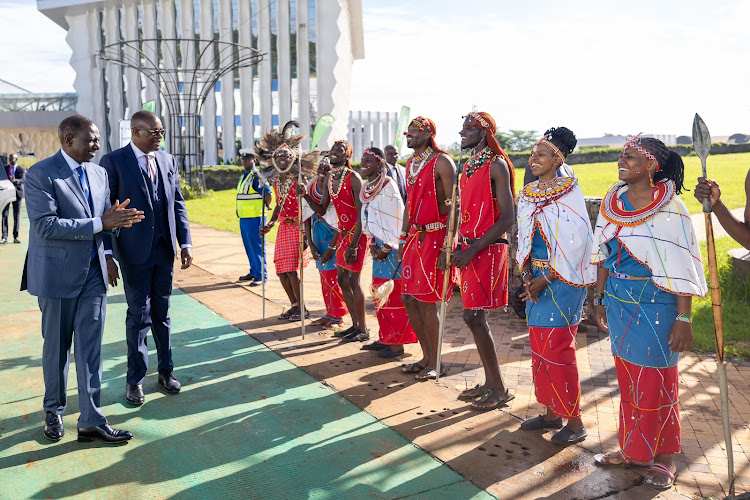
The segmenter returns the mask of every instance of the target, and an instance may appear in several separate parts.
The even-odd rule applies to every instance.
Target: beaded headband
[[[343,146],[344,150],[344,153],[347,159],[351,158],[353,151],[352,145],[347,141],[345,140],[338,140],[334,142],[334,146],[339,145]]]
[[[377,160],[384,160],[384,158],[383,158],[372,151],[368,150],[365,150],[363,153],[363,158],[366,156],[371,156]]]
[[[482,126],[480,127],[485,129],[490,128],[490,124],[477,112],[473,111],[461,118],[465,118],[469,117],[473,119],[475,123],[477,123]],[[474,126],[480,128],[476,125],[471,125],[468,126]]]
[[[660,171],[660,166],[658,161],[654,155],[650,152],[640,145],[641,141],[641,133],[633,136],[629,136],[628,140],[623,147],[621,156],[627,148],[631,147],[639,151],[645,155],[647,159],[652,160],[656,162],[656,171]]]
[[[551,142],[552,137],[551,134],[548,134],[538,141],[532,149],[532,153],[533,152],[537,151],[539,144],[544,144],[548,146],[552,150],[554,155],[556,155],[560,158],[563,163],[566,161],[565,155],[562,152],[556,145]]]
[[[410,121],[409,126],[416,126],[421,131],[426,130],[432,134],[435,134],[435,130],[429,120],[423,117],[419,116]],[[403,134],[406,135],[406,133]]]

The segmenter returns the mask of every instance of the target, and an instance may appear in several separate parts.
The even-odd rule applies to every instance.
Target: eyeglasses
[[[166,134],[166,130],[164,129],[151,129],[139,128],[135,128],[135,130],[141,130],[149,132],[151,135],[155,137],[160,136],[165,136]]]

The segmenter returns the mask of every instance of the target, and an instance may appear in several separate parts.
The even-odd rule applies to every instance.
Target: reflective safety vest
[[[256,177],[255,171],[251,171],[249,175],[240,178],[237,186],[236,209],[237,216],[240,218],[254,218],[262,216],[263,205],[263,198],[262,194],[254,189],[252,184]]]

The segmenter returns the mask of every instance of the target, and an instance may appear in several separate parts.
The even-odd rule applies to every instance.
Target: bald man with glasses
[[[178,167],[174,157],[159,148],[165,132],[158,117],[149,111],[138,111],[131,118],[131,143],[104,156],[99,164],[108,172],[111,199],[129,199],[143,209],[145,217],[143,223],[121,231],[110,239],[114,255],[107,255],[108,282],[115,287],[120,276],[116,260],[120,265],[127,303],[126,329],[127,357],[126,400],[137,407],[145,402],[143,384],[148,367],[147,333],[151,330],[158,356],[158,382],[167,393],[176,394],[182,388],[173,374],[169,305],[172,288],[174,259],[179,254],[183,270],[192,264],[191,238],[187,213],[180,187]]]

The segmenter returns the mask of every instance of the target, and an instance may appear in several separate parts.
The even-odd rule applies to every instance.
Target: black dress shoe
[[[379,340],[377,340],[371,343],[362,345],[361,350],[368,350],[379,351],[384,349],[388,347],[386,344],[382,344]]]
[[[106,423],[96,427],[78,429],[78,442],[90,442],[96,439],[98,439],[108,444],[114,444],[127,442],[129,440],[134,436],[129,431],[114,429],[107,423]]]
[[[239,277],[239,281],[250,281],[254,280],[253,276],[249,274],[242,276]]]
[[[131,404],[138,406],[142,405],[145,401],[145,397],[143,391],[142,384],[132,385],[127,383],[126,388],[126,401]]]
[[[22,243],[21,242],[17,237],[14,237],[14,239],[13,243],[18,244]]]
[[[180,392],[181,388],[181,384],[171,374],[161,374],[160,372],[158,379],[158,383],[163,386],[165,390],[169,393],[175,394]]]
[[[64,435],[64,427],[61,415],[56,415],[47,411],[44,430],[44,436],[49,440],[53,442],[59,441]]]
[[[3,238],[4,239],[0,239],[0,244],[7,244],[7,239]]]

